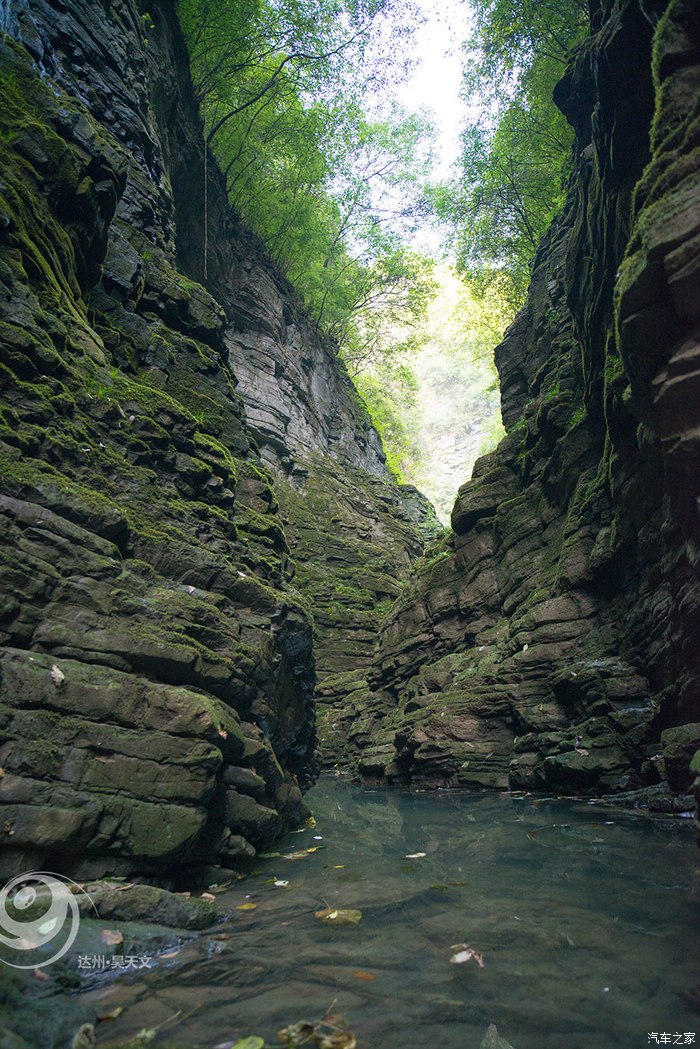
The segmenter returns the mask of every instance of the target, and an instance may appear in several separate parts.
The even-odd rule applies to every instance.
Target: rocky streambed
[[[183,896],[146,886],[102,885],[91,890],[100,918],[84,903],[78,940],[58,966],[26,975],[29,1010],[6,996],[3,1023],[20,1037],[0,1035],[0,1045],[19,1049],[64,1049],[83,1024],[94,1025],[95,1045],[108,1049],[146,1045],[206,1049],[254,1036],[276,1046],[280,1029],[338,1014],[361,1047],[401,1049],[408,1044],[460,1049],[509,1044],[519,1049],[591,1049],[607,1045],[635,1049],[653,1032],[691,1033],[699,1026],[692,968],[698,907],[697,863],[689,822],[594,802],[527,794],[449,791],[430,794],[359,787],[341,778],[327,777],[308,795],[316,819],[243,867],[233,881]]]

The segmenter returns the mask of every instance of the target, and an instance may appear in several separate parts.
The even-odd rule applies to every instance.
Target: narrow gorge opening
[[[399,1049],[410,1042],[449,1049],[622,1049],[696,1041],[698,989],[693,965],[700,708],[698,477],[698,18],[694,0],[597,0],[594,4],[480,0],[440,7],[412,0],[152,0],[8,0],[0,6],[0,559],[0,1044],[13,1049],[260,1049],[279,1044],[341,1049]]]

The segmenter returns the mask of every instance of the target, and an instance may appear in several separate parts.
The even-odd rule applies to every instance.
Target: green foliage
[[[493,288],[485,298],[474,295],[447,266],[438,266],[432,274],[437,293],[427,305],[425,317],[404,343],[397,339],[390,352],[372,361],[353,378],[383,439],[389,465],[400,480],[413,483],[432,500],[442,520],[448,520],[457,488],[466,480],[476,457],[492,449],[504,434],[500,413],[497,377],[492,353],[509,319],[508,301]]]
[[[420,444],[420,420],[417,396],[418,384],[414,373],[407,364],[394,361],[364,370],[356,375],[355,382],[363,400],[382,439],[389,468],[400,482],[410,481],[418,471],[422,452]]]
[[[358,363],[378,352],[388,326],[419,316],[431,287],[427,265],[404,246],[421,213],[422,185],[429,157],[426,144],[430,131],[424,115],[403,113],[396,105],[368,115],[364,99],[401,74],[404,48],[417,18],[407,0],[179,0],[178,11],[190,49],[193,75],[205,118],[207,137],[225,174],[230,201],[245,221],[259,234],[273,257],[301,293],[317,323],[347,350],[348,359]]]
[[[463,90],[466,102],[480,113],[464,131],[459,185],[436,187],[432,193],[433,205],[440,216],[453,226],[459,268],[474,288],[483,294],[496,280],[513,309],[523,301],[530,273],[530,263],[540,239],[562,201],[573,133],[552,101],[552,89],[562,74],[568,57],[585,32],[587,7],[578,0],[563,0],[559,3],[530,0],[474,0],[475,26],[468,44]]]

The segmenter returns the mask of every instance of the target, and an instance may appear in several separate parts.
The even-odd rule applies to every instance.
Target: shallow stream
[[[688,821],[657,819],[594,804],[492,793],[416,793],[364,789],[343,780],[325,778],[308,796],[317,826],[288,835],[271,856],[257,860],[250,876],[217,898],[222,905],[256,904],[255,909],[237,910],[234,924],[220,940],[203,933],[143,976],[118,981],[89,992],[103,1012],[123,1006],[119,1019],[108,1025],[110,1038],[157,1026],[179,1011],[179,1019],[164,1026],[156,1041],[206,1047],[254,1033],[274,1042],[278,1028],[303,1019],[317,1020],[330,1008],[344,1015],[362,1047],[380,1049],[477,1049],[490,1022],[517,1049],[641,1049],[655,1032],[700,1042],[700,1019],[686,996],[697,986],[698,855]],[[321,923],[313,913],[322,908],[359,908],[363,918],[357,926],[338,927]],[[466,943],[483,955],[483,969],[474,961],[451,964],[452,945]]]

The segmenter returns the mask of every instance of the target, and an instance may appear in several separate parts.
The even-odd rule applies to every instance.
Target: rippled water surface
[[[273,856],[257,860],[252,875],[218,898],[223,905],[256,902],[255,910],[237,911],[229,940],[204,935],[136,982],[123,981],[91,993],[103,1007],[125,1006],[109,1034],[122,1035],[156,1025],[181,1009],[181,1019],[164,1027],[157,1040],[205,1047],[250,1033],[273,1040],[277,1029],[293,1021],[320,1018],[335,999],[334,1011],[344,1014],[363,1047],[381,1049],[477,1049],[489,1022],[517,1049],[632,1049],[648,1045],[649,1032],[700,1036],[700,1019],[686,996],[697,986],[698,853],[687,821],[658,820],[590,804],[492,793],[423,794],[363,789],[340,780],[325,780],[308,795],[318,825],[288,836],[278,848],[285,856],[313,847],[319,851],[295,859]],[[325,927],[314,917],[314,911],[325,906],[361,909],[363,919],[357,927]],[[484,966],[450,964],[451,945],[465,942],[483,954]]]

